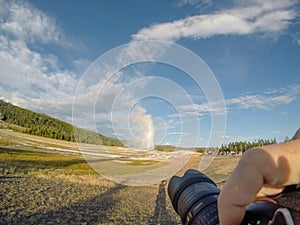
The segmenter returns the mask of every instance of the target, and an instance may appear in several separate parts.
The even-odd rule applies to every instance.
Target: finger
[[[269,202],[274,204],[278,204],[277,203],[274,199],[266,197],[259,197],[254,201],[257,202],[261,201],[265,202]]]
[[[300,156],[300,139],[297,139],[300,130],[297,131],[296,139],[285,143],[247,150],[243,155],[240,161],[235,169],[226,182],[219,196],[218,204],[220,224],[223,225],[239,225],[244,216],[246,206],[255,200],[257,194],[265,183],[266,184],[277,187],[292,184],[299,183],[300,179],[300,166],[299,162]],[[265,196],[279,193],[282,189],[273,188],[273,190],[269,189],[263,189],[262,192]]]
[[[284,187],[283,186],[275,187],[268,185],[263,185],[263,186],[260,190],[257,195],[257,197],[261,197],[274,196],[279,194],[283,191]]]
[[[221,225],[238,225],[242,220],[244,216],[245,212],[246,206],[252,202],[256,199],[256,195],[262,187],[264,181],[262,171],[261,173],[260,166],[256,166],[262,159],[264,162],[264,158],[260,156],[261,153],[255,150],[251,150],[243,155],[239,163],[226,182],[219,196],[218,206],[219,208],[219,217]]]

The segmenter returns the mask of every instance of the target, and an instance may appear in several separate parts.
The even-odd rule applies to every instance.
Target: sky
[[[217,146],[235,141],[254,141],[261,138],[282,141],[287,137],[291,137],[299,127],[300,95],[300,5],[298,0],[242,0],[238,1],[188,0],[160,1],[155,0],[107,1],[52,0],[10,1],[0,0],[0,98],[19,106],[43,113],[74,124],[124,141],[129,146],[149,149],[158,144],[167,144],[184,147],[207,146]]]

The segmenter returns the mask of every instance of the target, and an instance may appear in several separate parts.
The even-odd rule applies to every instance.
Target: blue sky
[[[154,139],[155,144],[170,144],[182,146],[196,146],[218,145],[220,142],[210,143],[209,138],[216,134],[212,131],[212,117],[220,115],[219,111],[213,109],[214,102],[210,102],[205,91],[190,76],[179,69],[171,66],[153,62],[143,63],[127,66],[116,73],[109,80],[104,74],[101,78],[91,74],[91,64],[99,57],[121,45],[142,41],[157,40],[178,45],[200,57],[210,69],[221,89],[226,110],[221,113],[226,120],[226,126],[222,136],[222,143],[241,140],[253,141],[259,138],[277,138],[280,142],[287,136],[291,137],[299,127],[300,93],[300,27],[299,20],[300,6],[299,1],[287,0],[261,0],[224,1],[198,0],[159,1],[151,0],[114,1],[83,1],[59,0],[9,1],[0,0],[0,97],[17,105],[50,115],[68,122],[75,121],[76,125],[92,129],[109,136],[117,137],[123,140],[132,139],[138,142],[146,137]],[[170,51],[154,46],[149,46],[153,52]],[[74,95],[77,100],[76,113],[72,115]],[[135,55],[150,56],[133,49]],[[154,137],[144,131],[154,130]],[[86,108],[95,110],[87,113]]]

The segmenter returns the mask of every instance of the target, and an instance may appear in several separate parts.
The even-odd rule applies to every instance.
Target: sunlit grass
[[[52,170],[58,170],[63,173],[72,174],[91,174],[95,173],[82,157],[74,155],[65,155],[58,153],[48,152],[40,150],[27,150],[15,148],[10,148],[0,147],[0,163],[8,166],[8,168],[12,167],[16,167],[21,171],[37,171],[46,173]]]
[[[162,170],[170,163],[152,156],[152,152],[139,151],[128,149],[108,147],[107,154],[115,154],[120,156],[110,158],[85,155],[84,158],[80,154],[63,151],[68,149],[75,150],[76,144],[12,132],[5,130],[0,130],[0,165],[1,191],[3,198],[0,202],[0,220],[10,221],[6,224],[37,224],[48,224],[49,220],[62,224],[76,223],[81,224],[179,224],[179,218],[173,209],[166,192],[166,185],[156,184],[146,187],[130,187],[114,183],[109,178],[113,178],[123,180],[126,176],[130,178],[153,169]],[[233,163],[237,161],[237,157],[217,158],[205,172],[216,182],[223,181],[233,167]],[[202,155],[194,153],[187,165],[180,171],[181,175],[187,168],[198,168]],[[91,149],[95,150],[98,146],[84,145],[87,151]],[[168,153],[160,152],[164,156],[168,156]],[[96,173],[91,167],[100,172]]]
[[[117,159],[121,162],[127,163],[128,165],[135,166],[145,166],[154,165],[160,162],[161,161],[153,160],[131,160],[123,159],[119,158],[121,159]]]

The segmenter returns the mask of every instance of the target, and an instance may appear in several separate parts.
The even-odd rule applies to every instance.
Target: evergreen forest
[[[7,102],[0,100],[0,120],[5,122],[1,124],[2,128],[6,128],[16,131],[30,134],[40,136],[56,139],[75,142],[93,144],[100,144],[110,146],[123,146],[122,142],[116,139],[104,136],[100,134],[87,130],[75,127],[72,125],[44,114],[38,113],[19,107]],[[76,129],[76,132],[73,130]]]

